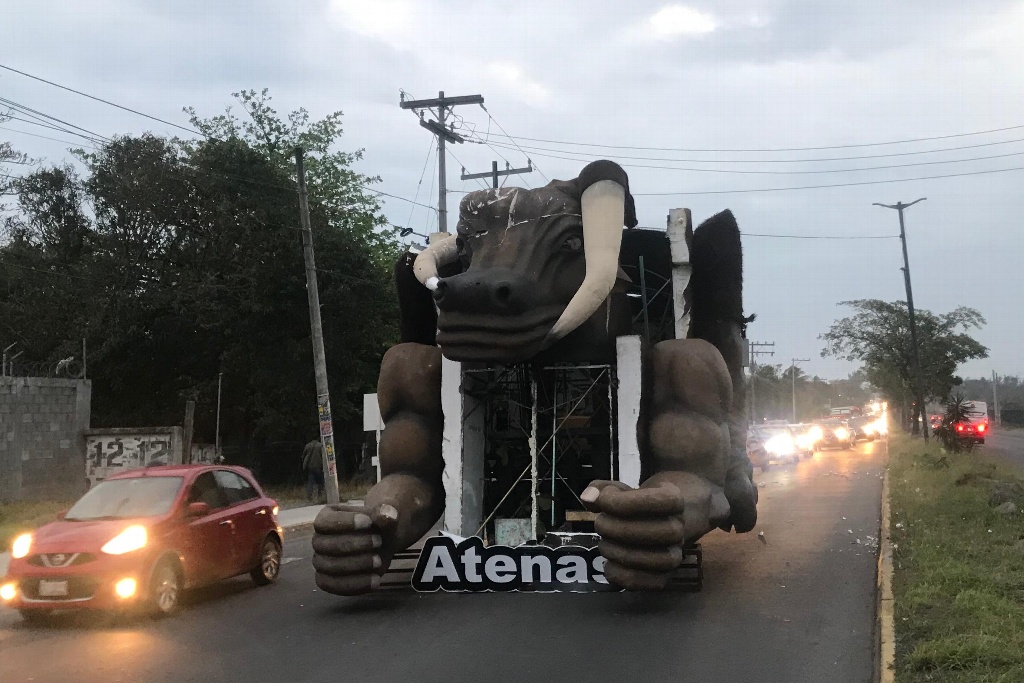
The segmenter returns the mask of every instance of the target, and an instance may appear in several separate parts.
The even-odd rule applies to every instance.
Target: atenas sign
[[[458,592],[501,591],[570,591],[575,592],[614,591],[619,589],[609,585],[603,573],[605,561],[596,548],[587,548],[567,546],[555,548],[539,545],[527,545],[516,547],[496,546],[484,547],[482,539],[475,537],[459,540],[446,536],[427,538],[411,581],[413,589],[423,592],[433,592],[439,590]]]

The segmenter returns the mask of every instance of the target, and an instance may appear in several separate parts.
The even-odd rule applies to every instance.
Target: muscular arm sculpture
[[[618,281],[623,275],[618,263],[623,225],[636,225],[626,174],[616,164],[606,161],[589,164],[574,181],[556,181],[536,190],[482,191],[468,195],[461,204],[458,234],[432,245],[414,260],[399,264],[398,277],[403,314],[403,343],[384,354],[377,394],[385,426],[380,443],[381,481],[368,492],[364,507],[328,506],[316,517],[313,544],[317,586],[335,594],[359,594],[376,588],[393,555],[421,538],[443,513],[440,383],[441,355],[457,360],[503,364],[526,361],[587,360],[608,355],[617,335],[628,333],[629,307]],[[595,524],[609,581],[630,590],[660,589],[682,560],[682,548],[717,527],[749,532],[756,522],[756,493],[746,452],[743,412],[741,266],[738,229],[727,211],[704,223],[693,235],[690,338],[659,342],[647,353],[645,379],[650,398],[640,428],[644,482],[634,490],[619,482],[595,481],[580,496],[598,514]],[[429,291],[438,311],[409,303],[423,300]]]

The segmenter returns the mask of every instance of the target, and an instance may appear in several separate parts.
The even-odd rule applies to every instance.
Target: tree
[[[46,364],[77,353],[85,336],[89,349],[89,375],[93,382],[93,423],[98,426],[140,426],[180,423],[184,399],[197,398],[196,433],[212,441],[218,375],[223,372],[224,440],[238,462],[272,467],[263,455],[275,441],[307,440],[317,425],[310,336],[292,150],[301,144],[308,153],[311,209],[333,409],[340,444],[361,442],[361,395],[373,388],[381,355],[397,339],[397,305],[391,269],[400,249],[366,186],[375,181],[349,168],[362,154],[335,151],[342,132],[339,113],[313,123],[302,109],[283,119],[272,111],[266,91],[236,94],[247,115],[242,121],[229,114],[205,121],[193,115],[193,125],[208,137],[182,141],[149,135],[116,138],[90,153],[80,151],[81,177],[70,167],[42,168],[16,182],[17,208],[5,223],[9,240],[0,246],[0,339],[19,340],[28,360]]]
[[[855,310],[854,315],[836,321],[827,332],[818,337],[826,343],[821,355],[862,362],[867,380],[882,391],[893,404],[903,407],[905,416],[913,418],[914,431],[917,431],[918,417],[924,408],[914,402],[914,366],[907,305],[903,301],[887,302],[872,299],[841,302]],[[988,349],[970,336],[969,332],[985,324],[985,320],[977,310],[967,307],[959,307],[949,313],[934,314],[926,310],[916,310],[916,320],[925,400],[944,400],[961,381],[955,374],[957,367],[967,360],[987,357]]]

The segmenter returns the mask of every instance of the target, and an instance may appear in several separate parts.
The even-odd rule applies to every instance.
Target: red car
[[[283,533],[277,522],[278,506],[263,493],[246,468],[225,466],[187,465],[140,468],[102,480],[56,520],[14,540],[8,574],[0,583],[0,604],[18,609],[27,621],[42,620],[55,610],[88,608],[101,609],[144,608],[159,616],[174,612],[185,589],[248,573],[258,586],[276,581],[281,564]]]

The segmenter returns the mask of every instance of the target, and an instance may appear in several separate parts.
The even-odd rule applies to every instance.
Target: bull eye
[[[562,246],[562,250],[573,253],[581,251],[583,247],[583,240],[581,236],[577,235],[572,235],[566,239]]]

